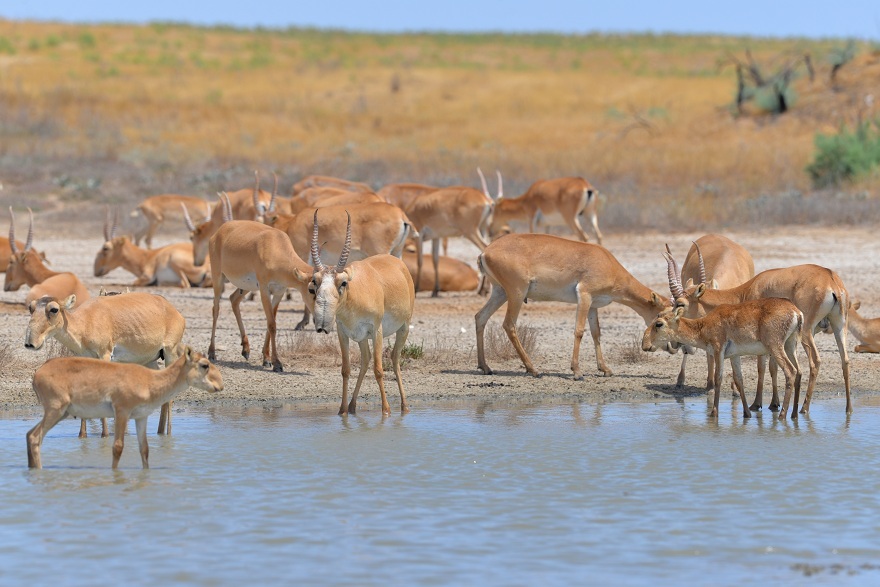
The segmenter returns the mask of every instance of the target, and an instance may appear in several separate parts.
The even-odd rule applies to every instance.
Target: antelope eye
[[[347,286],[347,281],[342,281],[339,287],[341,289]]]
[[[205,363],[204,364],[200,364],[200,368],[203,370],[207,371],[209,368],[209,364]]]
[[[59,308],[55,307],[53,307],[49,309],[50,314],[56,314],[59,312]]]
[[[655,328],[659,329],[662,328],[663,324],[663,322],[656,322],[655,324]]]

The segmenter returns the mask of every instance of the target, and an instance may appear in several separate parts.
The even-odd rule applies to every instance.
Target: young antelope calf
[[[317,209],[314,215],[311,254],[316,269],[308,283],[309,292],[314,300],[315,327],[318,332],[328,333],[335,322],[341,350],[343,383],[342,398],[339,414],[355,413],[358,393],[365,375],[370,353],[369,340],[373,341],[373,358],[374,374],[379,387],[383,414],[390,414],[391,410],[385,393],[382,351],[384,337],[394,334],[395,338],[391,359],[400,394],[402,414],[408,411],[399,363],[401,353],[408,335],[415,299],[413,280],[405,264],[399,258],[386,254],[369,257],[346,266],[351,246],[351,231],[349,226],[342,252],[334,268],[326,268],[319,257]],[[349,338],[357,342],[361,352],[361,364],[355,388],[349,404],[347,398],[350,367]]]
[[[782,367],[786,380],[785,395],[778,419],[784,419],[791,399],[792,388],[795,390],[795,406],[791,416],[796,417],[801,375],[796,356],[796,347],[799,343],[804,321],[802,312],[790,301],[778,298],[766,298],[730,305],[721,305],[700,318],[690,319],[683,317],[688,308],[680,305],[659,314],[652,324],[648,326],[643,336],[642,350],[652,352],[668,343],[690,345],[704,350],[713,356],[715,362],[714,385],[714,405],[710,415],[717,417],[724,360],[730,358],[735,384],[739,391],[743,408],[743,416],[747,418],[751,415],[743,389],[740,356],[769,355]]]
[[[49,360],[34,373],[33,388],[44,409],[43,419],[26,434],[29,468],[42,468],[40,449],[42,442],[49,430],[65,417],[96,418],[115,417],[115,431],[112,458],[112,469],[117,468],[123,450],[125,434],[129,418],[135,420],[143,469],[149,468],[146,424],[148,415],[161,405],[169,402],[179,393],[191,386],[208,391],[222,391],[223,383],[219,369],[187,346],[181,356],[166,369],[159,371],[132,364],[122,364],[81,357],[64,357]]]

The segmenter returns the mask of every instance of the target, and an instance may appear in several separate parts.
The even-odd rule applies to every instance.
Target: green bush
[[[814,160],[807,168],[815,187],[820,188],[839,185],[844,182],[852,181],[869,174],[880,165],[880,119],[872,122],[863,122],[856,129],[851,131],[844,127],[835,135],[818,134],[815,139],[816,153]]]

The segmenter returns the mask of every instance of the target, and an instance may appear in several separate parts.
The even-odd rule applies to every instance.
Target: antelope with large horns
[[[813,335],[826,321],[836,340],[841,363],[846,393],[846,414],[852,413],[849,373],[849,362],[846,345],[847,313],[849,302],[849,296],[845,286],[837,273],[827,268],[811,264],[805,264],[786,268],[765,270],[739,286],[725,289],[713,289],[705,282],[685,288],[679,280],[673,292],[676,298],[682,298],[688,305],[696,305],[699,312],[708,312],[722,304],[735,304],[750,300],[775,297],[790,300],[804,315],[804,325],[801,341],[808,358],[810,367],[808,389],[800,413],[808,413],[820,365],[820,359]],[[792,418],[796,418],[799,395],[796,391]],[[761,408],[761,388],[752,407]]]
[[[192,286],[207,287],[211,285],[209,269],[204,265],[196,267],[193,263],[193,248],[191,243],[176,243],[152,250],[142,249],[130,241],[127,236],[116,237],[117,220],[110,222],[110,214],[108,209],[108,217],[104,227],[105,242],[95,257],[94,266],[94,276],[101,277],[120,266],[137,276],[132,286],[175,285],[185,288]]]
[[[26,434],[28,462],[30,468],[42,468],[41,445],[47,433],[60,421],[68,417],[91,418],[114,417],[115,434],[112,455],[112,468],[116,470],[123,450],[128,419],[135,419],[142,466],[147,470],[149,453],[146,431],[147,418],[159,405],[166,406],[181,392],[190,387],[216,392],[223,390],[223,381],[219,369],[189,347],[185,347],[179,358],[162,371],[151,370],[138,365],[118,364],[80,357],[64,357],[49,360],[36,371],[33,378],[33,389],[44,410],[43,419]]]
[[[25,305],[44,296],[63,298],[72,294],[76,295],[78,304],[85,302],[90,296],[88,291],[81,281],[73,273],[67,272],[58,273],[49,269],[44,265],[44,257],[33,248],[33,212],[28,208],[30,220],[28,234],[24,249],[19,249],[16,243],[14,225],[14,214],[10,206],[10,225],[9,238],[12,248],[12,255],[5,276],[4,291],[16,291],[23,285],[27,285],[31,288],[25,299]]]
[[[408,410],[400,367],[400,356],[408,335],[414,307],[415,297],[413,281],[403,261],[391,255],[377,255],[346,265],[351,248],[351,232],[349,224],[344,245],[336,265],[329,269],[322,262],[318,244],[318,210],[315,210],[310,250],[315,272],[299,277],[308,279],[308,291],[314,301],[315,325],[318,332],[329,333],[335,323],[341,351],[343,387],[339,414],[356,413],[358,395],[370,358],[370,342],[372,342],[373,370],[380,392],[383,414],[390,414],[390,406],[386,397],[382,359],[383,339],[388,336],[396,336],[390,358],[399,390],[402,414]],[[357,341],[361,354],[361,364],[354,390],[348,402],[350,366],[349,340]]]
[[[208,216],[210,216],[210,207],[203,199],[193,196],[188,196],[173,194],[163,194],[145,198],[130,215],[135,218],[142,218],[141,226],[138,227],[133,236],[134,243],[139,246],[143,238],[147,249],[152,249],[152,240],[158,230],[166,221],[173,220],[177,221],[181,220],[180,206],[187,206],[197,209],[203,206],[208,206]]]
[[[740,395],[745,419],[752,415],[743,388],[740,357],[750,355],[770,355],[782,366],[786,381],[785,395],[779,418],[784,420],[793,391],[797,394],[800,384],[800,373],[796,356],[796,349],[804,324],[804,316],[794,304],[787,300],[776,298],[765,298],[729,305],[720,305],[700,318],[690,319],[684,317],[687,308],[679,306],[661,313],[646,328],[642,342],[642,350],[652,352],[662,345],[690,345],[711,352],[715,358],[714,403],[710,416],[717,416],[723,372],[724,359],[730,359],[735,383]]]
[[[671,306],[669,300],[644,285],[631,275],[609,251],[601,246],[543,234],[510,234],[493,241],[478,258],[479,267],[493,285],[489,300],[475,315],[478,367],[484,374],[492,374],[484,356],[484,331],[489,318],[506,302],[507,306],[503,327],[529,374],[539,376],[517,335],[516,322],[523,304],[529,301],[557,301],[577,304],[571,369],[577,381],[583,378],[579,365],[580,344],[588,321],[595,348],[598,369],[604,377],[613,374],[606,364],[601,350],[598,309],[615,302],[628,306],[640,315],[647,325],[662,310]]]

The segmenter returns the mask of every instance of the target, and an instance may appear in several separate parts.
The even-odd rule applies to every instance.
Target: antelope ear
[[[34,314],[36,307],[36,300],[32,300],[28,306],[28,309],[30,314]]]
[[[658,307],[662,308],[662,307],[666,306],[666,300],[660,297],[656,292],[651,292],[651,303],[654,307]]]
[[[851,303],[851,307],[852,309],[857,310],[860,308],[860,301],[856,300]]]
[[[190,364],[193,360],[193,351],[192,347],[187,345],[185,348],[184,353],[186,357],[186,361]]]
[[[693,296],[695,299],[699,299],[705,292],[709,286],[705,283],[701,283],[696,289],[694,292]]]
[[[713,278],[711,281],[711,288],[714,289],[719,289],[719,285],[717,280]]]
[[[687,289],[693,287],[694,283],[692,278],[689,278],[686,283],[685,285],[685,289]]]
[[[67,310],[71,310],[76,303],[76,294],[72,294],[66,298],[61,302],[61,306]]]
[[[686,308],[682,306],[678,306],[673,310],[673,315],[676,320],[681,318],[682,317],[684,313]]]
[[[297,268],[295,268],[294,271],[296,279],[301,282],[304,283],[308,281],[312,278],[313,273],[305,273],[301,271]]]

